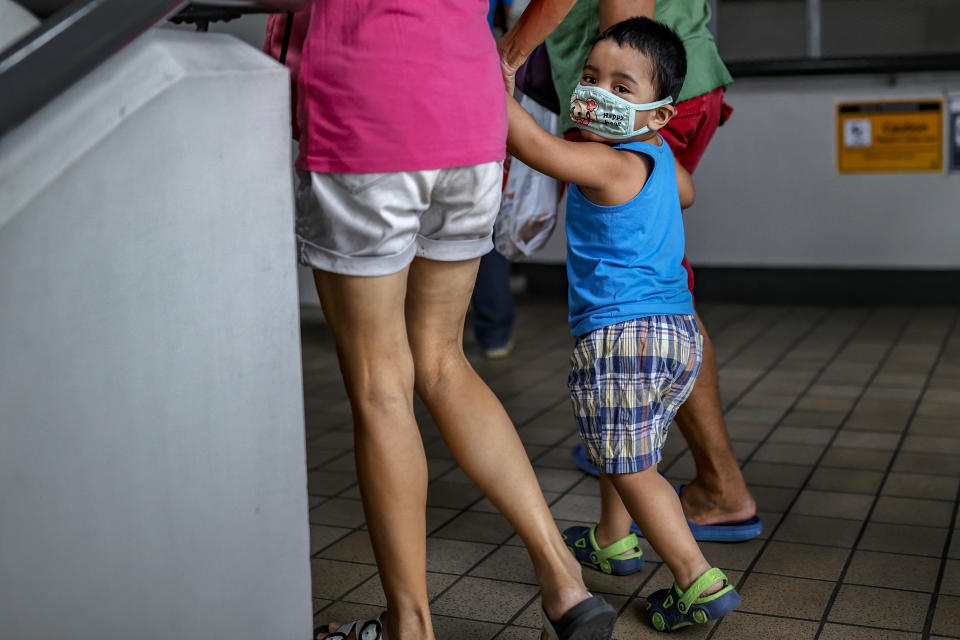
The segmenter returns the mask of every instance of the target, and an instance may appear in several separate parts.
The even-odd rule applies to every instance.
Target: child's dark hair
[[[648,57],[653,65],[653,82],[657,95],[657,100],[662,100],[669,96],[676,102],[683,85],[686,72],[686,54],[682,41],[670,28],[661,23],[642,17],[635,17],[620,22],[610,27],[601,34],[596,42],[611,38],[620,46],[628,45]]]

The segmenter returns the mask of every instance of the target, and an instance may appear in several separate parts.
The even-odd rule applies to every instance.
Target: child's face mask
[[[580,128],[610,139],[625,139],[650,132],[648,125],[634,131],[635,113],[642,111],[648,111],[673,103],[672,96],[656,102],[641,104],[632,103],[600,87],[578,84],[571,97],[570,117]]]

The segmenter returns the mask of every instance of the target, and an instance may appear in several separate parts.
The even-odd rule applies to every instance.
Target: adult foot
[[[741,477],[738,482],[729,482],[722,486],[718,485],[709,487],[698,478],[685,485],[680,492],[680,498],[683,511],[688,520],[699,526],[744,522],[756,515],[756,504]]]
[[[389,640],[385,629],[386,615],[382,614],[379,619],[363,620],[352,623],[346,623],[331,622],[325,627],[318,627],[314,635],[315,640],[343,640],[346,633],[345,640]]]
[[[558,561],[559,565],[553,565],[560,570],[548,579],[543,576],[538,576],[538,581],[542,587],[542,607],[549,618],[553,620],[560,620],[569,610],[591,597],[583,582],[581,565],[564,546]]]

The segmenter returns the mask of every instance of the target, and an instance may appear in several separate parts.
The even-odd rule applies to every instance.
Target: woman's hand
[[[509,51],[504,42],[504,37],[497,42],[498,51],[500,58],[500,68],[503,78],[507,95],[514,95],[516,73],[525,60],[516,61],[511,59]]]
[[[497,46],[500,57],[501,70],[508,95],[513,95],[516,73],[532,52],[561,22],[575,2],[575,0],[532,0],[514,26],[498,41]]]

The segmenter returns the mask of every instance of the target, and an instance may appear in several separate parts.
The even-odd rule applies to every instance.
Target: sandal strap
[[[351,632],[355,630],[357,640],[381,640],[382,636],[382,625],[379,614],[377,617],[366,620],[360,620],[347,623],[340,627],[327,638],[333,640],[346,639]]]
[[[719,568],[711,568],[705,572],[695,580],[685,592],[681,591],[678,585],[675,584],[675,589],[680,596],[677,603],[678,610],[684,614],[688,612],[693,604],[700,602],[706,602],[722,595],[733,588],[724,573]],[[704,598],[700,598],[700,595],[711,586],[718,582],[722,582],[723,586],[718,592]]]
[[[594,525],[588,530],[589,542],[592,547],[591,560],[597,564],[625,553],[629,551],[639,550],[639,544],[637,534],[631,533],[624,537],[603,548],[600,548],[595,536],[595,532],[598,525]]]

